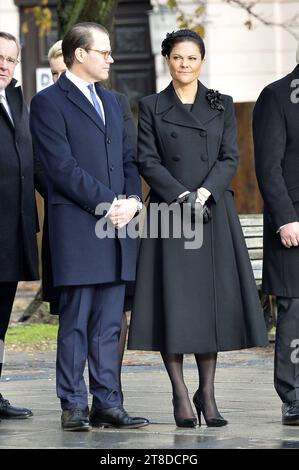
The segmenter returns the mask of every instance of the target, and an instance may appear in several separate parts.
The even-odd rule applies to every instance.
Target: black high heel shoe
[[[198,417],[198,422],[200,427],[201,423],[201,413],[203,413],[204,418],[208,427],[219,427],[224,426],[228,424],[228,421],[224,419],[220,414],[219,417],[212,418],[208,418],[205,413],[204,407],[200,397],[200,393],[198,389],[194,394],[193,401],[194,405],[195,405]]]
[[[174,417],[177,427],[192,428],[196,427],[197,423],[197,421],[196,417],[192,418],[183,418],[179,417],[176,413],[175,404],[175,399],[172,399],[172,402],[174,410]]]

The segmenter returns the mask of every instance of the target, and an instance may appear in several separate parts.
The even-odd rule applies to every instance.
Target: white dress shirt
[[[85,96],[94,107],[92,100],[89,89],[87,88],[90,84],[91,83],[87,82],[74,74],[69,70],[67,70],[65,75]],[[103,119],[105,124],[105,116],[103,104],[97,93],[93,84],[94,89],[97,101],[102,111]]]
[[[3,105],[8,115],[12,122],[12,124],[14,124],[13,119],[8,102],[6,96],[5,89],[4,89],[0,91],[0,101]]]

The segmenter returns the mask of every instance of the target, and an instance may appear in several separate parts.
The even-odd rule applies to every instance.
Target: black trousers
[[[299,298],[291,298],[277,297],[277,301],[278,313],[276,331],[275,357],[274,370],[274,383],[276,391],[284,403],[299,400]]]
[[[13,304],[17,287],[17,282],[0,282],[0,342],[4,342],[10,319]],[[0,360],[0,376],[1,378],[2,366],[2,354]]]

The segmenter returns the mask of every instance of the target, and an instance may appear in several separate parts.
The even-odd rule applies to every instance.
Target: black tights
[[[184,381],[183,368],[183,354],[161,353],[162,358],[169,376],[172,386],[174,402],[176,409],[176,415],[181,417],[182,419],[195,417],[194,415],[188,394],[188,390]],[[199,377],[199,389],[201,398],[205,411],[206,417],[219,417],[220,415],[216,404],[214,392],[214,382],[217,358],[217,353],[207,353],[203,354],[195,354]]]

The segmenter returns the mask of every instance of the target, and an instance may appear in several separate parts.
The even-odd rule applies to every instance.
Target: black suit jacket
[[[253,134],[254,140],[256,172],[259,185],[264,201],[264,252],[263,275],[263,289],[266,293],[289,297],[299,297],[299,280],[298,276],[299,256],[299,248],[295,247],[288,249],[282,245],[278,231],[279,227],[285,224],[299,220],[299,87],[299,65],[292,72],[283,78],[267,86],[261,93],[254,108],[253,119]]]
[[[2,104],[0,108],[0,218],[1,222],[0,233],[0,282],[6,282],[22,280],[33,280],[38,278],[38,261],[36,237],[37,226],[34,187],[33,156],[31,138],[29,128],[27,107],[23,99],[21,87],[15,87],[16,80],[12,80],[11,84],[6,89],[6,94],[14,123],[13,126]]]

